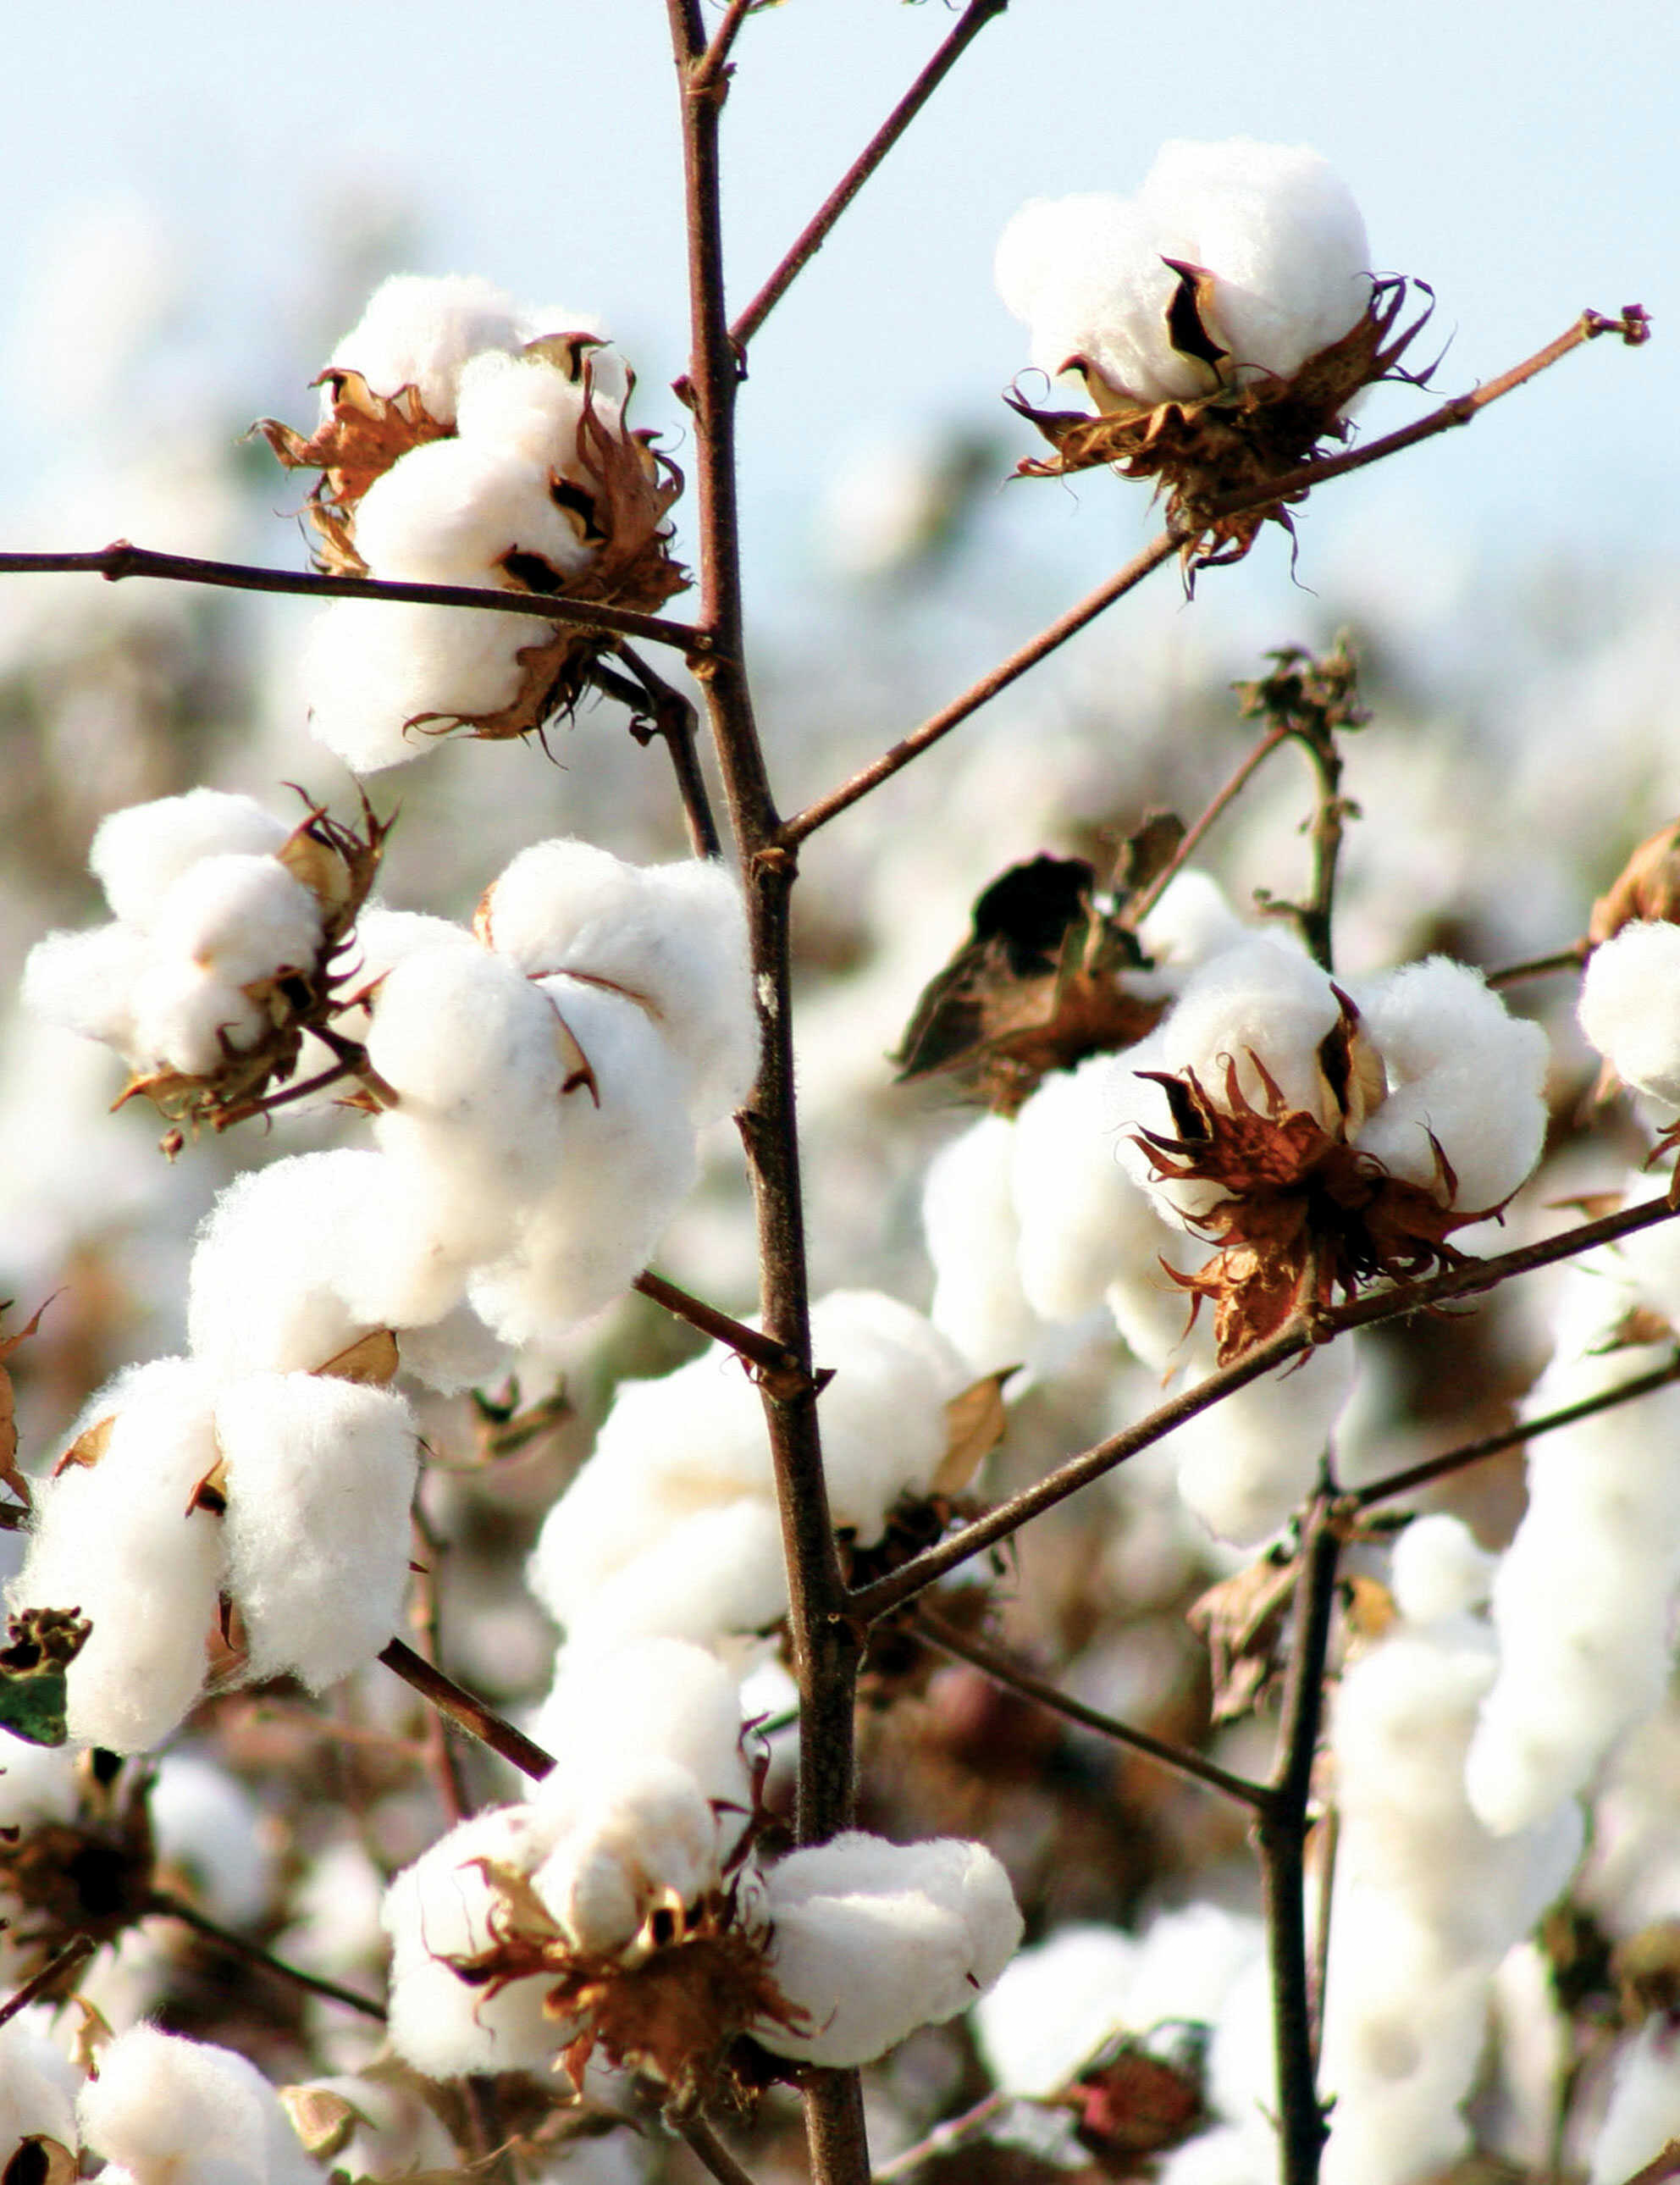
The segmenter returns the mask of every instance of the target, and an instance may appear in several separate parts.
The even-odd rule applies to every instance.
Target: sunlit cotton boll
[[[751,1775],[742,1752],[742,1713],[737,1681],[702,1647],[658,1636],[562,1670],[530,1727],[536,1741],[561,1758],[556,1774],[587,1774],[605,1756],[622,1752],[628,1733],[638,1752],[678,1763],[690,1774],[707,1800],[735,1808],[743,1820],[751,1800]]]
[[[97,830],[89,854],[89,868],[101,882],[114,914],[123,922],[148,930],[175,883],[204,858],[227,854],[271,857],[284,845],[292,830],[250,797],[201,787],[177,796],[111,813]]]
[[[1671,2140],[1680,2135],[1680,2028],[1661,2013],[1649,2020],[1616,2055],[1609,2105],[1593,2149],[1590,2185],[1621,2185],[1660,2154]]]
[[[532,1803],[553,1823],[555,1845],[531,1877],[536,1892],[580,1954],[629,1954],[650,1918],[659,1911],[678,1916],[719,1882],[723,1846],[720,1820],[692,1773],[676,1760],[650,1754],[627,1754],[616,1760],[600,1755],[592,1769],[561,1765],[539,1784]]]
[[[1108,1288],[1139,1266],[1152,1266],[1161,1249],[1159,1221],[1151,1200],[1122,1165],[1110,1094],[1114,1059],[1101,1054],[1046,1078],[1016,1118],[1013,1189],[1019,1232],[1019,1257],[1022,1286],[1030,1305],[1046,1320],[1070,1321],[1102,1305]]]
[[[1164,1445],[1178,1458],[1178,1489],[1186,1504],[1214,1537],[1245,1546],[1256,1545],[1281,1528],[1313,1491],[1337,1418],[1353,1394],[1356,1366],[1354,1346],[1346,1339],[1309,1351],[1298,1361],[1260,1378],[1190,1419],[1165,1438]],[[1205,1372],[1213,1370],[1212,1354],[1199,1342],[1192,1353]],[[1186,1385],[1192,1386],[1199,1374],[1186,1372]]]
[[[585,567],[594,552],[580,539],[575,523],[552,495],[547,467],[504,447],[459,439],[433,441],[409,451],[371,485],[357,507],[356,547],[372,575],[386,579],[471,585],[510,585],[507,557],[514,554],[538,557],[556,578]],[[558,381],[561,376],[547,367],[532,367]]]
[[[6,2152],[9,2167],[20,2140],[38,2136],[47,2138],[73,2151],[76,2146],[75,2096],[81,2076],[49,2036],[50,2014],[44,2009],[25,2011],[0,2028],[0,2151]]]
[[[252,2064],[229,2050],[165,2033],[142,2024],[120,2036],[99,2053],[98,2078],[90,2078],[79,2098],[78,2114],[83,2140],[115,2171],[144,2185],[320,2185],[323,2174],[306,2156],[274,2091]]]
[[[1018,1259],[1021,1230],[1013,1196],[1014,1125],[1008,1118],[987,1114],[941,1149],[930,1165],[924,1188],[922,1217],[924,1240],[936,1276],[930,1320],[962,1351],[978,1375],[1030,1359],[1043,1331],[1022,1286]]]
[[[441,424],[455,422],[459,379],[468,359],[487,349],[511,350],[530,338],[519,308],[507,293],[481,277],[398,275],[389,277],[373,293],[360,321],[333,345],[330,366],[359,372],[374,392],[392,398],[405,386],[414,385],[427,413]]]
[[[1587,1038],[1630,1087],[1671,1105],[1680,1104],[1680,926],[1665,922],[1631,923],[1594,950],[1587,964],[1578,1003],[1579,1022]]]
[[[787,2000],[807,2014],[808,2030],[755,2026],[756,2037],[773,2053],[814,2064],[841,2066],[862,2064],[880,2056],[921,2025],[943,2022],[961,2014],[999,1977],[1019,1942],[1023,1925],[1007,1875],[993,1854],[980,1845],[946,1839],[901,1846],[857,1832],[787,1857],[767,1875],[765,1905],[773,1929],[769,1967]]]
[[[197,862],[169,887],[157,906],[151,930],[154,947],[164,955],[190,959],[237,988],[273,975],[279,970],[304,968],[314,963],[322,938],[321,910],[317,898],[272,856],[222,852]]]
[[[1220,145],[1175,142],[1164,146],[1136,198],[1096,193],[1028,204],[1007,226],[997,251],[996,283],[1007,307],[1031,329],[1033,363],[1052,376],[1082,360],[1100,379],[1102,407],[1192,399],[1213,392],[1224,378],[1291,377],[1308,358],[1350,331],[1367,309],[1371,290],[1365,226],[1345,182],[1314,152],[1236,139]],[[1212,296],[1200,303],[1204,331],[1226,355],[1218,366],[1173,342],[1168,316],[1180,279],[1168,259],[1212,274]]]

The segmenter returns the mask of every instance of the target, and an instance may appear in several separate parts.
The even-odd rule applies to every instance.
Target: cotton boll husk
[[[1412,1623],[1427,1623],[1477,1607],[1487,1600],[1499,1558],[1481,1549],[1464,1522],[1444,1512],[1414,1518],[1398,1536],[1393,1547],[1389,1584],[1400,1614]]]
[[[787,2000],[808,2012],[811,2030],[802,2035],[777,2026],[753,2029],[771,2052],[818,2065],[845,2065],[870,2062],[923,2024],[942,2022],[962,2013],[998,1978],[1019,1943],[1023,1925],[1005,1869],[984,1846],[946,1839],[901,1846],[850,1832],[822,1845],[794,1852],[766,1875],[766,1910],[773,1927],[769,1967]]]
[[[42,2135],[74,2151],[76,2146],[75,2099],[81,2075],[50,2038],[50,2013],[44,2009],[26,2010],[0,2028],[0,2149],[10,2161],[20,2139]]]
[[[408,1575],[409,1515],[418,1464],[416,1426],[405,1400],[387,1389],[301,1373],[252,1375],[225,1388],[215,1403],[215,1429],[226,1468],[227,1581],[247,1629],[252,1681],[289,1670],[317,1692],[372,1661],[399,1629]]]
[[[188,1360],[165,1359],[122,1375],[84,1414],[84,1426],[114,1415],[110,1437],[96,1466],[73,1465],[36,1487],[36,1506],[28,1558],[7,1595],[14,1612],[26,1607],[80,1607],[92,1631],[67,1672],[69,1735],[73,1741],[126,1753],[143,1750],[172,1729],[197,1697],[204,1672],[204,1640],[215,1612],[224,1561],[220,1521],[208,1512],[187,1510],[196,1487],[216,1463],[210,1377]]]
[[[1311,1493],[1336,1420],[1352,1394],[1356,1363],[1353,1345],[1343,1341],[1314,1349],[1298,1363],[1264,1376],[1188,1421],[1166,1439],[1179,1460],[1179,1490],[1185,1501],[1214,1536],[1244,1546],[1257,1545],[1278,1529]],[[1201,1375],[1186,1374],[1189,1386]]]
[[[610,1516],[600,1536],[583,1531],[569,1539],[563,1499],[545,1524],[527,1572],[532,1590],[567,1633],[567,1659],[588,1668],[600,1652],[658,1635],[709,1646],[727,1635],[767,1629],[786,1613],[787,1598],[779,1521],[773,1501],[757,1493],[707,1506],[666,1521],[642,1519],[639,1540],[613,1551],[612,1532],[637,1523],[636,1489],[628,1484],[617,1526]]]
[[[256,1044],[269,1024],[264,1009],[220,975],[185,957],[173,955],[148,964],[136,979],[131,994],[132,1033],[126,1056],[142,1069],[166,1069],[190,1076],[209,1076],[220,1068],[228,1051],[246,1051]]]
[[[533,1886],[580,1953],[617,1952],[634,1938],[651,1911],[673,1899],[689,1906],[720,1879],[720,1823],[695,1775],[678,1761],[649,1752],[610,1758],[600,1753],[589,1766],[570,1755],[536,1786],[532,1803],[554,1824],[555,1847],[533,1875]]]
[[[323,936],[319,900],[273,856],[229,852],[200,858],[170,886],[157,906],[151,934],[160,953],[192,959],[237,988],[269,976],[282,969],[302,969],[315,963]]]
[[[727,1115],[744,1101],[757,1067],[757,1031],[753,1010],[744,902],[737,879],[717,861],[695,859],[656,867],[635,867],[587,842],[561,839],[531,846],[516,858],[489,890],[481,911],[493,948],[531,976],[567,971],[616,984],[650,1002],[654,1018],[692,1072],[694,1119],[701,1122]]]
[[[554,1981],[550,1976],[524,1977],[494,1992],[464,1981],[443,1959],[480,1953],[494,1943],[489,1917],[499,1900],[475,1861],[486,1859],[530,1875],[554,1842],[552,1820],[528,1807],[516,1806],[480,1813],[456,1828],[396,1877],[387,1893],[382,1920],[393,1948],[389,1984],[389,2041],[399,2056],[429,2077],[449,2078],[469,2073],[547,2069],[567,2037],[564,2026],[544,2016],[542,2004]]]
[[[1153,1204],[1120,1164],[1109,1092],[1115,1060],[1098,1054],[1074,1069],[1047,1076],[1016,1117],[1013,1188],[1019,1233],[1019,1263],[1024,1294],[1035,1312],[1049,1321],[1071,1321],[1102,1305],[1106,1289],[1138,1264],[1153,1264],[1160,1249],[1161,1226]]]
[[[299,674],[312,734],[357,774],[369,774],[422,757],[433,746],[433,735],[455,720],[494,712],[511,704],[518,692],[522,671],[516,657],[521,649],[542,645],[551,636],[553,625],[531,614],[470,611],[426,604],[348,600],[333,601],[312,623],[304,640]]]
[[[1218,954],[1191,977],[1175,1009],[1156,1032],[1165,1068],[1177,1074],[1193,1068],[1211,1099],[1224,1106],[1226,1057],[1236,1062],[1242,1093],[1253,1104],[1264,1108],[1270,1096],[1253,1062],[1258,1057],[1290,1106],[1306,1110],[1326,1123],[1333,1120],[1330,1091],[1319,1065],[1318,1047],[1338,1020],[1340,1008],[1329,976],[1301,952],[1262,937],[1255,936]]]
[[[22,988],[23,1004],[33,1015],[131,1054],[137,1045],[133,990],[150,958],[145,937],[122,924],[110,924],[83,932],[55,931],[35,945],[25,959]]]
[[[1578,998],[1578,1021],[1587,1039],[1629,1086],[1668,1103],[1680,1102],[1680,927],[1666,922],[1640,921],[1629,924],[1593,951],[1588,962]]]
[[[637,1752],[672,1761],[689,1771],[706,1799],[749,1809],[751,1798],[751,1774],[742,1753],[742,1718],[737,1682],[713,1656],[698,1646],[656,1636],[591,1661],[583,1668],[563,1666],[532,1725],[532,1735],[572,1773],[592,1769],[600,1757],[622,1752],[631,1738]]]
[[[359,372],[374,392],[393,397],[403,386],[414,385],[427,413],[441,424],[454,423],[460,375],[468,359],[487,349],[511,350],[530,338],[524,330],[519,309],[508,293],[479,277],[397,275],[389,277],[373,293],[360,321],[333,346],[331,365]],[[323,396],[324,410],[331,403],[329,389]]]
[[[191,2041],[142,2024],[118,2037],[100,2052],[98,2076],[83,2087],[77,2109],[82,2136],[88,2147],[146,2185],[318,2185],[323,2174],[305,2155],[271,2087],[254,2066],[230,2050]]]
[[[1652,2018],[1616,2053],[1609,2105],[1593,2149],[1589,2185],[1621,2185],[1652,2161],[1680,2132],[1680,2029],[1660,2014]]]
[[[519,983],[550,1001],[589,1062],[594,1089],[581,1086],[552,1104],[548,1173],[532,1177],[535,1193],[519,1210],[507,1255],[474,1271],[467,1292],[475,1311],[505,1341],[515,1345],[540,1341],[613,1302],[646,1265],[698,1171],[686,1072],[658,1029],[635,1003],[573,978]],[[510,1113],[505,1127],[518,1130],[519,1117]],[[540,1154],[541,1143],[527,1142],[527,1154]]]
[[[929,1319],[963,1352],[976,1375],[1030,1359],[1042,1330],[1023,1292],[1017,1260],[1021,1230],[1013,1199],[1014,1124],[1006,1118],[987,1114],[941,1149],[928,1169],[921,1207],[924,1237],[936,1278]]]
[[[189,1874],[195,1899],[211,1917],[237,1928],[259,1925],[275,1892],[277,1862],[270,1825],[260,1804],[239,1780],[199,1753],[172,1751],[159,1761],[148,1803],[159,1856],[165,1864]]]
[[[1528,1176],[1539,1159],[1548,1121],[1544,1091],[1549,1047],[1540,1026],[1510,1016],[1499,997],[1475,970],[1438,956],[1406,967],[1354,996],[1364,1014],[1363,1029],[1382,1058],[1389,1090],[1353,1135],[1359,1150],[1381,1160],[1390,1173],[1437,1192],[1443,1189],[1432,1137],[1450,1165],[1454,1178],[1452,1204],[1480,1211],[1499,1206]]]
[[[977,2046],[997,2088],[1013,2095],[1041,2099],[1058,2089],[1113,2032],[1127,2022],[1123,2004],[1140,1951],[1136,1939],[1114,1928],[1081,1924],[1058,1930],[1044,1942],[1016,1954],[990,1992],[975,2003],[974,2028]]]
[[[1175,140],[1163,146],[1140,193],[1140,210],[1151,225],[1159,254],[1208,267],[1216,277],[1212,308],[1219,334],[1236,364],[1288,378],[1313,355],[1348,332],[1367,309],[1370,295],[1369,245],[1363,221],[1347,185],[1321,157],[1307,148],[1271,145],[1241,138],[1214,145]]]
[[[517,453],[461,439],[433,441],[411,450],[373,483],[357,506],[355,544],[371,575],[385,580],[516,588],[504,562],[511,550],[540,557],[561,578],[583,570],[595,556],[550,494],[548,471]]]
[[[228,853],[270,858],[283,846],[292,830],[250,797],[201,787],[181,795],[111,813],[96,831],[89,855],[89,867],[101,883],[114,915],[124,923],[148,930],[174,883],[203,859]]]

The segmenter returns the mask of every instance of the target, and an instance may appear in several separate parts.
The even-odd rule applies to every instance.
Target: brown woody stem
[[[619,648],[619,656],[632,672],[629,678],[619,675],[605,662],[596,662],[590,673],[596,686],[631,708],[631,734],[645,743],[656,735],[664,743],[673,768],[694,853],[701,858],[718,858],[722,846],[697,753],[697,712],[684,694],[666,683],[626,645]]]
[[[120,539],[98,550],[57,553],[0,553],[0,574],[95,573],[113,582],[132,577],[158,578],[245,591],[433,604],[535,616],[546,620],[674,646],[686,653],[706,651],[711,640],[705,633],[677,622],[593,602],[573,601],[554,595],[527,595],[492,589],[421,584],[287,571],[161,553]]]
[[[291,1964],[268,1950],[214,1921],[186,1900],[167,1892],[153,1892],[146,1906],[150,1914],[175,1919],[226,1951],[265,1969],[298,1987],[383,2024],[388,2015],[382,2005],[329,1979]]]
[[[1153,909],[1169,885],[1191,858],[1221,815],[1226,811],[1269,757],[1289,740],[1291,731],[1286,728],[1275,728],[1261,738],[1215,793],[1187,830],[1168,861],[1147,886],[1136,892],[1127,903],[1122,922],[1134,932]]]
[[[1173,1745],[1084,1705],[947,1623],[924,1605],[916,1614],[917,1632],[940,1650],[969,1664],[991,1680],[1073,1723],[1128,1747],[1190,1779],[1261,1812],[1269,1802],[1264,1787],[1231,1774],[1197,1752]]]
[[[682,2121],[677,2129],[699,2161],[720,2185],[755,2185],[751,2175],[729,2151],[711,2126],[701,2118],[696,2117]]]
[[[1578,972],[1586,963],[1593,944],[1584,938],[1556,951],[1487,970],[1484,975],[1488,986],[1499,988],[1535,978],[1567,972]]]
[[[554,1757],[431,1663],[403,1640],[393,1639],[378,1658],[442,1713],[509,1762],[516,1769],[534,1780],[548,1774],[555,1765]]]
[[[73,1937],[0,2006],[0,2029],[42,1997],[57,1994],[62,1977],[79,1963],[92,1954],[97,1946],[90,1936],[80,1935]]]
[[[813,1377],[803,1372],[795,1355],[784,1345],[698,1299],[650,1270],[644,1270],[631,1287],[684,1322],[733,1350],[751,1366],[762,1386],[776,1388],[790,1394],[812,1385]]]
[[[693,80],[696,85],[704,85],[720,78],[727,64],[734,43],[749,14],[760,3],[760,0],[729,0],[725,14],[694,73]]]

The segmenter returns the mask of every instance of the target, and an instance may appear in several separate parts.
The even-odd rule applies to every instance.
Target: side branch
[[[555,1764],[554,1757],[400,1640],[393,1639],[377,1657],[439,1712],[533,1780],[548,1774]]]
[[[704,656],[713,648],[710,634],[678,622],[546,594],[513,593],[501,590],[381,580],[288,571],[161,553],[120,539],[98,550],[61,553],[0,553],[0,575],[33,573],[97,573],[113,582],[132,577],[159,578],[242,591],[433,604],[519,614],[676,647],[686,653]]]
[[[1130,1427],[1067,1461],[1035,1483],[881,1579],[851,1595],[851,1612],[865,1623],[875,1621],[968,1560],[991,1547],[1202,1412],[1299,1355],[1350,1329],[1378,1324],[1493,1287],[1512,1277],[1563,1260],[1676,1216],[1678,1210],[1660,1197],[1493,1258],[1475,1261],[1402,1288],[1387,1289],[1292,1322],[1270,1338],[1163,1404]]]

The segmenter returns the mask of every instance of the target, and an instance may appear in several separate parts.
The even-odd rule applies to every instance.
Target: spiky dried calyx
[[[1175,1133],[1142,1132],[1136,1141],[1164,1184],[1216,1187],[1220,1196],[1190,1224],[1218,1247],[1204,1266],[1188,1276],[1168,1267],[1171,1278],[1191,1295],[1192,1321],[1204,1299],[1214,1306],[1217,1360],[1224,1365],[1280,1331],[1303,1309],[1326,1308],[1375,1278],[1401,1282],[1463,1262],[1447,1239],[1454,1230],[1494,1215],[1499,1209],[1460,1210],[1454,1204],[1458,1182],[1446,1153],[1432,1137],[1437,1173],[1432,1188],[1398,1177],[1353,1142],[1361,1122],[1384,1095],[1381,1062],[1359,1031],[1359,1013],[1347,995],[1334,988],[1342,1013],[1318,1052],[1326,1097],[1323,1114],[1290,1106],[1276,1081],[1252,1049],[1243,1057],[1260,1083],[1258,1102],[1245,1091],[1237,1059],[1226,1054],[1217,1095],[1195,1074],[1139,1073],[1162,1085],[1171,1110]]]
[[[315,468],[321,474],[310,493],[308,513],[319,538],[317,565],[328,574],[365,576],[368,571],[354,545],[354,508],[369,487],[396,461],[416,447],[454,435],[455,428],[428,415],[416,386],[405,385],[388,397],[375,393],[358,371],[334,367],[311,383],[330,388],[330,412],[326,421],[308,438],[276,419],[260,419],[251,430],[262,434],[277,459],[287,468]]]
[[[1644,921],[1680,925],[1680,821],[1677,819],[1649,837],[1637,847],[1610,889],[1595,902],[1589,919],[1588,940],[1593,947],[1610,939],[1628,924]]]
[[[1361,388],[1400,373],[1400,361],[1427,319],[1433,302],[1409,326],[1396,332],[1409,285],[1398,277],[1376,282],[1368,310],[1345,335],[1310,357],[1291,377],[1242,376],[1203,321],[1211,277],[1204,268],[1169,260],[1178,278],[1165,317],[1173,348],[1202,364],[1210,384],[1204,397],[1142,406],[1113,389],[1083,358],[1069,359],[1068,368],[1081,370],[1098,414],[1037,409],[1016,394],[1005,399],[1052,444],[1052,457],[1022,459],[1016,475],[1054,478],[1106,463],[1127,478],[1155,479],[1186,567],[1192,570],[1240,560],[1269,520],[1294,531],[1286,505],[1306,497],[1300,486],[1267,505],[1222,514],[1217,506],[1225,496],[1257,493],[1320,453],[1323,441],[1346,439],[1346,407]]]
[[[25,1974],[46,1966],[75,1936],[108,1943],[155,1909],[155,1854],[149,1807],[152,1775],[145,1769],[116,1769],[109,1754],[89,1753],[79,1762],[75,1819],[44,1821],[28,1830],[0,1830],[0,1892],[13,1900],[18,1911],[7,1940],[21,1953]]]

